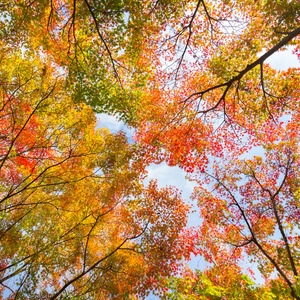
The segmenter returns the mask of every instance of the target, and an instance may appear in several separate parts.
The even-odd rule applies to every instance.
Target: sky
[[[157,179],[158,185],[159,187],[170,186],[174,186],[182,191],[182,197],[188,201],[196,212],[190,214],[188,222],[188,226],[195,226],[199,225],[200,220],[196,204],[191,202],[190,197],[196,184],[189,181],[185,178],[185,172],[178,167],[170,167],[163,163],[158,165],[152,164],[147,168],[148,176],[145,181],[145,185],[152,179]],[[300,64],[296,56],[292,52],[291,46],[288,50],[277,52],[265,61],[268,63],[274,68],[281,70],[285,70],[292,67],[296,67],[300,68]],[[99,126],[105,126],[112,132],[117,132],[122,129],[127,135],[130,141],[132,141],[133,130],[126,127],[123,122],[119,121],[114,117],[103,114],[98,114],[99,122]],[[193,257],[189,263],[190,267],[200,269],[200,270],[205,268],[206,264],[203,258],[199,257]],[[157,300],[158,298],[151,294],[146,300]],[[260,281],[258,277],[258,282]]]

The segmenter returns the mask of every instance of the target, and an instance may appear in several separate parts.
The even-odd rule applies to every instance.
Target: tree
[[[128,142],[124,133],[111,134],[107,129],[97,129],[95,117],[88,105],[73,103],[65,89],[65,78],[53,69],[50,63],[35,56],[25,56],[7,46],[1,57],[1,124],[0,131],[1,209],[0,236],[2,297],[9,299],[27,298],[34,299],[54,299],[77,296],[81,299],[109,298],[122,299],[138,294],[145,295],[158,276],[167,276],[175,267],[182,253],[180,245],[182,238],[180,233],[186,222],[188,207],[177,192],[171,188],[159,189],[154,181],[145,188],[141,181],[144,175],[144,167],[139,157],[139,150]],[[159,235],[161,245],[156,244]]]
[[[227,156],[225,160],[214,164],[212,172],[204,172],[206,183],[214,183],[212,192],[202,185],[195,193],[204,221],[201,230],[206,246],[208,250],[205,255],[210,258],[212,254],[215,260],[224,250],[228,259],[240,260],[244,254],[258,262],[262,274],[267,278],[275,269],[289,287],[294,297],[299,298],[296,294],[299,267],[298,262],[298,243],[297,229],[299,225],[298,190],[298,143],[299,136],[294,131],[298,123],[294,118],[285,124],[281,122],[276,124],[273,119],[266,121],[247,132],[251,144],[261,148],[262,156],[255,156],[251,159],[234,159]],[[240,151],[237,146],[232,150]]]
[[[298,185],[297,181],[298,163],[299,89],[299,70],[295,68],[284,71],[275,71],[264,61],[278,50],[283,49],[289,44],[299,45],[299,2],[266,1],[258,4],[254,1],[198,1],[186,14],[185,18],[170,21],[161,50],[170,66],[164,70],[158,68],[153,76],[153,83],[145,92],[147,97],[145,113],[141,112],[141,120],[137,137],[147,148],[150,161],[158,163],[164,160],[170,165],[178,165],[187,172],[190,179],[198,183],[193,197],[199,203],[201,222],[197,236],[192,232],[189,239],[194,238],[196,251],[221,269],[229,264],[237,269],[241,262],[249,260],[257,262],[266,279],[275,271],[279,277],[272,284],[279,298],[290,297],[299,299],[298,282],[299,229],[298,212]],[[253,157],[255,151],[260,154]]]
[[[149,69],[152,64],[148,57],[144,44],[153,32],[157,32],[169,16],[177,15],[177,6],[179,1],[165,1],[154,3],[147,1],[117,1],[73,0],[25,1],[19,0],[13,2],[6,0],[1,4],[0,11],[3,17],[1,33],[3,39],[15,47],[23,47],[32,51],[44,53],[53,62],[66,72],[69,90],[75,102],[86,102],[98,112],[104,112],[112,114],[118,114],[121,119],[128,123],[136,121],[136,114],[140,109],[142,88],[147,82]]]
[[[294,115],[286,122],[276,122],[273,118],[244,130],[245,136],[242,140],[240,131],[230,145],[230,152],[224,146],[225,150],[218,158],[213,158],[209,171],[199,171],[191,175],[191,179],[198,183],[193,196],[198,202],[202,223],[197,232],[191,232],[197,250],[212,266],[204,272],[204,279],[200,281],[202,292],[206,292],[208,299],[218,299],[222,295],[229,299],[241,299],[241,293],[245,292],[244,299],[255,299],[253,295],[245,291],[243,285],[236,288],[237,283],[245,279],[240,266],[245,260],[257,264],[266,281],[264,289],[256,291],[258,299],[267,299],[267,295],[273,299],[299,299],[299,240],[298,236],[299,224],[299,157],[298,150],[299,140],[298,125],[299,115]],[[199,284],[199,279],[189,282],[197,274],[187,275],[183,279],[175,278],[169,283],[171,288],[184,299],[193,293],[188,290]],[[237,154],[257,148],[262,156],[255,156],[251,158],[237,159]],[[214,282],[216,286],[209,285],[205,290],[206,280]],[[279,276],[274,279],[270,279],[274,272]],[[250,144],[245,146],[245,140]],[[248,269],[251,275],[253,270]],[[233,129],[231,124],[228,129]],[[267,294],[262,297],[262,292]]]
[[[56,298],[66,296],[121,298],[146,293],[148,288],[159,288],[159,277],[166,277],[177,270],[176,262],[193,253],[203,255],[213,266],[203,276],[214,288],[216,271],[229,266],[227,274],[239,273],[235,282],[249,283],[239,265],[246,258],[256,260],[267,280],[265,287],[278,297],[291,297],[299,299],[298,274],[298,158],[299,94],[299,70],[294,68],[281,72],[272,69],[265,61],[274,53],[292,44],[299,53],[299,1],[205,0],[181,2],[176,0],[146,1],[43,0],[35,1],[4,1],[0,6],[1,17],[2,77],[1,140],[2,246],[2,281],[11,291],[11,297]],[[194,196],[200,207],[202,223],[196,231],[184,229],[187,209],[179,195],[172,189],[159,190],[154,182],[144,188],[141,183],[147,164],[164,160],[171,166],[178,165],[186,171],[190,179],[198,183]],[[113,135],[104,130],[96,131],[95,116],[92,111],[114,113],[136,129],[136,145],[130,146],[122,133]],[[228,282],[226,275],[220,282],[229,295]],[[280,276],[272,281],[267,278],[274,271]],[[9,241],[13,238],[21,241],[13,248]],[[136,276],[130,273],[130,266],[135,266]],[[6,285],[8,278],[15,279],[14,284]],[[261,154],[254,157],[251,151],[259,150]]]

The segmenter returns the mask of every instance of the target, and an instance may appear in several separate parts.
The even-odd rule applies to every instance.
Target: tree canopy
[[[0,95],[0,290],[2,299],[144,299],[151,291],[162,299],[300,299],[300,243],[299,239],[300,221],[299,141],[300,135],[299,68],[294,67],[283,71],[272,68],[266,59],[292,45],[294,53],[300,60],[300,2],[295,0],[207,0],[191,1],[163,0],[150,1],[142,0],[5,0],[0,3]],[[192,198],[199,206],[199,226],[190,228],[187,224],[190,207],[175,187],[159,188],[155,179],[145,185],[146,169],[152,163],[182,167],[188,179],[196,184]],[[113,133],[97,124],[97,113],[113,114],[134,130],[134,140],[129,142],[124,132]],[[192,270],[183,264],[192,255],[203,257],[208,264],[204,270]],[[263,277],[260,283],[255,283],[254,265]]]

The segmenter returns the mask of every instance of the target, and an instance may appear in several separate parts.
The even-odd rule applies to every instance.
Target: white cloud
[[[116,117],[103,113],[99,114],[97,114],[97,122],[99,127],[104,127],[108,128],[111,132],[116,132],[122,129],[122,126],[124,126],[123,122],[117,120]]]
[[[198,226],[200,221],[198,209],[196,203],[191,201],[190,197],[196,184],[186,179],[184,170],[183,170],[178,167],[171,167],[164,163],[158,164],[160,165],[155,164],[151,164],[147,169],[148,175],[144,182],[147,184],[152,179],[157,179],[158,186],[161,187],[169,186],[173,186],[179,189],[182,193],[182,197],[192,206],[192,210],[197,210],[197,211],[189,215],[188,224],[190,226]]]
[[[282,51],[278,51],[268,58],[266,61],[268,63],[274,68],[278,70],[286,70],[289,68],[293,68],[297,67],[300,68],[300,62],[295,54],[293,54],[293,47],[291,46],[286,50]]]
[[[104,127],[108,129],[113,133],[115,133],[121,130],[125,132],[129,140],[129,142],[132,142],[132,137],[134,130],[125,125],[123,121],[119,121],[116,117],[103,113],[99,114],[97,114],[97,119],[98,127]]]

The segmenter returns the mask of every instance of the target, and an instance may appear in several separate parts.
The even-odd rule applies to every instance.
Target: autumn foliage
[[[1,299],[145,299],[150,291],[162,299],[300,299],[299,263],[300,189],[299,173],[300,161],[299,144],[300,140],[299,69],[295,67],[278,71],[268,64],[268,57],[291,46],[299,60],[300,1],[205,0],[193,1],[162,0],[154,1],[125,0],[121,1],[65,0],[5,1],[0,5],[0,283]],[[190,206],[175,187],[160,188],[156,179],[145,185],[148,166],[162,163],[182,169],[195,186],[191,199],[199,208],[199,227],[187,227]],[[123,131],[113,132],[99,126],[98,113],[114,115],[134,130],[133,141]],[[191,269],[185,263],[193,255],[206,261],[199,271]]]

